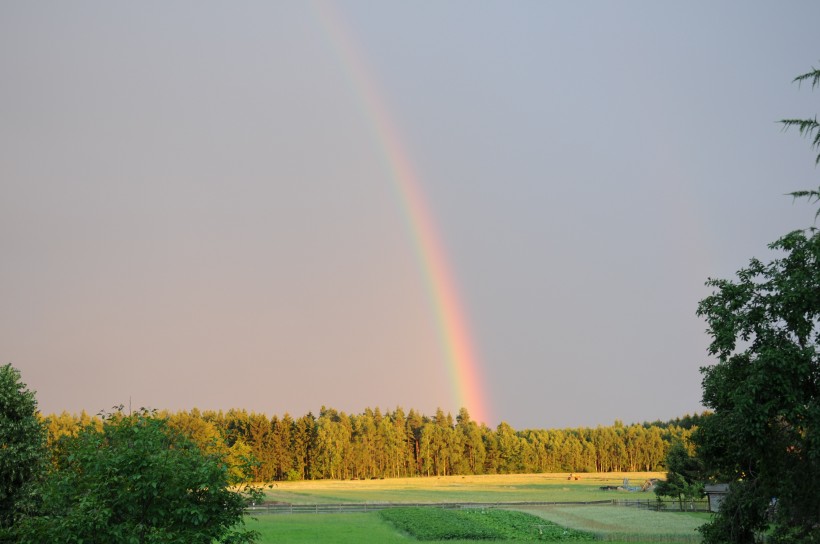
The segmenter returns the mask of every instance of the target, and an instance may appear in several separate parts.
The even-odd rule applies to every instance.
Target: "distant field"
[[[578,479],[568,480],[569,474],[484,475],[480,476],[458,476],[345,481],[331,480],[292,482],[278,482],[275,488],[267,490],[267,501],[298,504],[353,502],[569,502],[585,502],[623,498],[654,498],[652,493],[609,491],[601,491],[600,486],[619,486],[627,477],[633,486],[639,486],[649,478],[663,478],[665,474],[656,472],[633,473],[578,474]]]
[[[639,485],[649,478],[663,477],[661,473],[618,473],[614,474],[580,474],[578,480],[567,480],[568,474],[505,475],[349,481],[285,482],[268,491],[268,500],[297,504],[334,503],[358,503],[479,502],[486,503],[509,502],[588,502],[616,499],[654,499],[653,493],[600,490],[600,486],[618,486],[628,477],[631,485]],[[709,514],[668,513],[606,505],[552,505],[548,506],[524,506],[515,508],[538,516],[567,528],[591,532],[601,539],[611,543],[642,542],[692,543],[700,540],[695,528],[709,519]],[[249,526],[263,533],[262,543],[286,542],[297,544],[318,542],[337,543],[406,543],[414,541],[374,513],[329,514],[259,515],[257,519],[249,521]],[[446,540],[448,544],[473,542],[462,540]],[[504,539],[505,544],[518,541]]]

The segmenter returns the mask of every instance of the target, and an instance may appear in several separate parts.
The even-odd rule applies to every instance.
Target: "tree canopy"
[[[505,422],[494,428],[475,422],[464,408],[454,417],[440,409],[431,417],[413,409],[406,412],[400,407],[390,411],[367,408],[362,413],[347,413],[323,406],[317,417],[310,413],[297,418],[288,414],[271,416],[244,410],[159,412],[158,416],[166,418],[170,427],[187,435],[206,453],[222,455],[227,460],[233,482],[326,479],[361,479],[420,476],[548,472],[595,472],[661,470],[670,444],[680,441],[688,443],[695,423],[705,416],[686,416],[669,421],[626,425],[616,421],[614,425],[589,428],[515,430]],[[84,425],[102,423],[92,418],[63,413],[45,417],[51,448],[57,450],[65,448],[59,437],[74,435]]]

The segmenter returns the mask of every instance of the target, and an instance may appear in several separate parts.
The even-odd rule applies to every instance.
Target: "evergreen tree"
[[[703,462],[691,453],[681,441],[672,445],[666,458],[667,472],[665,480],[658,483],[655,489],[657,497],[667,496],[679,500],[680,510],[684,509],[684,501],[700,498],[703,494]]]

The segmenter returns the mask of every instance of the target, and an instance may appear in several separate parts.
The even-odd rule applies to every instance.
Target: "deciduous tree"
[[[700,303],[698,313],[706,318],[712,338],[709,351],[719,359],[717,364],[703,369],[703,402],[715,412],[704,420],[696,435],[700,455],[722,480],[743,481],[743,501],[735,500],[723,506],[711,532],[722,539],[731,534],[746,535],[736,541],[742,542],[752,531],[765,529],[769,518],[763,513],[775,499],[774,524],[782,529],[800,527],[802,537],[820,539],[820,412],[820,325],[820,233],[795,231],[769,246],[783,256],[767,263],[752,258],[748,267],[737,272],[737,280],[709,280],[715,292]],[[743,524],[744,531],[734,531],[733,524]],[[717,531],[717,525],[727,525],[724,531]]]

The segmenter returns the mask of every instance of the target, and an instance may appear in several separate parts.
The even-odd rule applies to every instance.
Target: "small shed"
[[[729,484],[723,483],[719,484],[704,485],[704,492],[708,498],[708,508],[710,512],[716,512],[718,511],[723,500],[728,493],[729,485]]]

